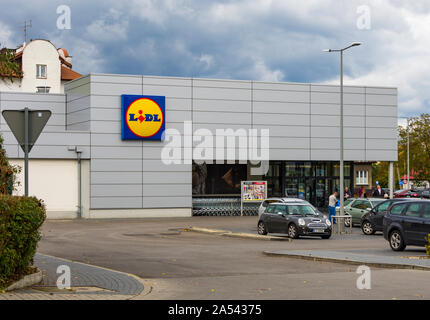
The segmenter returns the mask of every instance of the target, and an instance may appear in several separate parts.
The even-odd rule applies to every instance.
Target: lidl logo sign
[[[161,140],[165,129],[165,96],[122,95],[122,140]]]

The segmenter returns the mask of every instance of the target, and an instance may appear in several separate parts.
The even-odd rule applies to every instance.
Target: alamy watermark
[[[247,129],[241,128],[234,130],[230,128],[222,129],[215,129],[215,134],[210,130],[206,128],[200,128],[193,131],[193,126],[192,121],[184,121],[182,134],[178,129],[171,128],[165,129],[164,136],[165,145],[162,149],[161,154],[161,160],[165,165],[178,164],[192,164],[193,161],[198,164],[210,164],[214,163],[221,164],[225,162],[229,164],[233,164],[237,161],[241,164],[251,163],[251,175],[262,175],[266,174],[269,168],[269,156],[270,140],[269,129]]]
[[[65,5],[59,5],[56,10],[56,13],[59,15],[56,22],[57,28],[61,30],[70,30],[71,28],[71,10],[69,6]]]
[[[58,289],[71,289],[71,271],[69,266],[65,265],[61,265],[57,267],[56,273],[59,274],[56,283]]]
[[[367,289],[365,290],[370,290],[371,288],[371,271],[369,267],[365,265],[361,265],[357,268],[356,273],[360,275],[357,279],[356,282],[357,289],[362,290]]]
[[[356,25],[359,30],[370,30],[371,28],[371,10],[369,6],[367,5],[362,5],[357,7],[356,13],[359,15],[356,21]]]

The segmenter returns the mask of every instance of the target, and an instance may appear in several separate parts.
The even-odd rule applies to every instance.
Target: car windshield
[[[316,215],[318,214],[313,208],[311,205],[292,205],[288,206],[288,213],[291,215]]]

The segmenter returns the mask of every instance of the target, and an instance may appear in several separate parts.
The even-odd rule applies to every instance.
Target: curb
[[[363,265],[375,267],[379,268],[402,269],[417,270],[426,271],[430,271],[430,267],[421,266],[408,264],[399,264],[376,262],[370,262],[353,260],[333,258],[323,257],[318,257],[307,255],[280,253],[264,251],[263,254],[270,256],[274,256],[278,257],[282,256],[284,257],[298,259],[315,261],[336,263],[350,265]]]
[[[38,269],[39,270],[35,273],[28,275],[25,276],[21,279],[15,282],[6,288],[5,291],[7,292],[32,286],[41,282],[43,278],[43,274],[42,271]]]
[[[287,237],[271,236],[255,234],[247,233],[235,233],[227,230],[213,229],[204,228],[198,227],[192,227],[188,228],[184,228],[184,231],[189,231],[208,234],[216,235],[235,238],[240,238],[257,240],[274,241],[287,241],[292,242],[292,239]]]

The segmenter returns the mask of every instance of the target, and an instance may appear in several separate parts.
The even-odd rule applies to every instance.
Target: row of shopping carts
[[[240,198],[193,198],[193,216],[241,216],[241,205]],[[258,214],[259,203],[243,203],[243,215],[248,216],[253,216]]]

